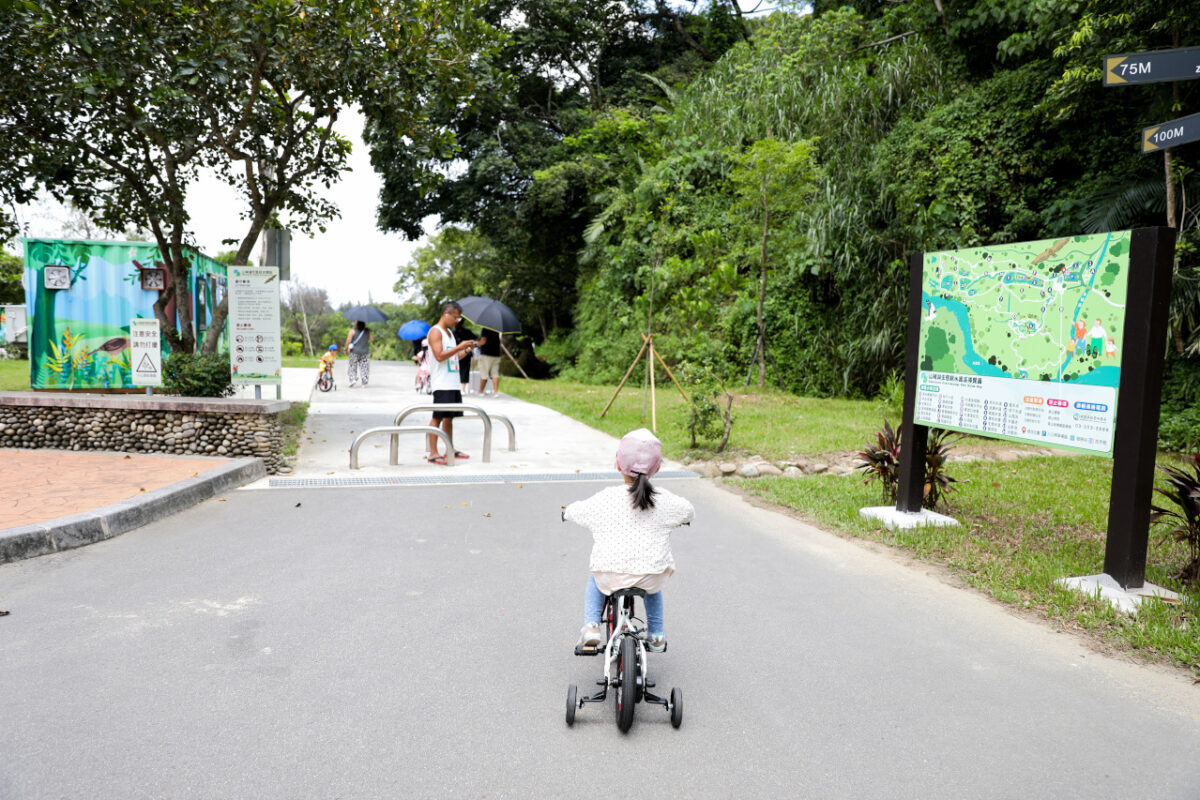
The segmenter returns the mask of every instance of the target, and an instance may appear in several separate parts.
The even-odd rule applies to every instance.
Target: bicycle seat
[[[647,592],[643,589],[634,587],[630,588],[620,589],[613,592],[611,596],[615,598],[628,596],[645,597]]]

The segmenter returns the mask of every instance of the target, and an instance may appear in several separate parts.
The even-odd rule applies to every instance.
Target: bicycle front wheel
[[[618,675],[620,681],[616,695],[616,719],[619,730],[624,733],[628,731],[632,725],[638,690],[639,667],[637,661],[637,646],[633,637],[627,635],[622,638],[619,651]]]

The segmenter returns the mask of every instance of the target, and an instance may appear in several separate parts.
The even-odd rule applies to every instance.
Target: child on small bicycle
[[[644,600],[648,629],[647,650],[660,653],[666,648],[662,588],[676,569],[670,542],[671,530],[693,521],[694,509],[690,502],[669,491],[652,486],[649,479],[660,470],[663,444],[648,430],[641,428],[620,439],[615,465],[624,477],[625,485],[606,488],[589,498],[567,505],[562,517],[589,529],[594,541],[589,564],[590,574],[585,593],[585,622],[579,642],[582,647],[596,647],[602,642],[601,617],[605,597],[620,589],[641,588],[647,592]]]
[[[336,360],[338,349],[338,345],[334,344],[329,346],[328,351],[319,359],[319,370],[318,377],[326,373],[331,371]]]

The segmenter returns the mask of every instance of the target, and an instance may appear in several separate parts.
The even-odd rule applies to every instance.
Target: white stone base
[[[925,526],[958,526],[958,521],[950,517],[925,509],[918,512],[903,512],[898,510],[893,506],[869,507],[860,509],[860,514],[865,517],[879,520],[888,528],[893,530],[897,528],[904,529]]]
[[[1178,602],[1179,594],[1146,582],[1142,587],[1134,589],[1123,589],[1112,576],[1103,573],[1096,575],[1057,579],[1057,584],[1080,591],[1088,595],[1095,596],[1098,591],[1101,598],[1107,600],[1116,608],[1131,615],[1136,615],[1142,601],[1149,597],[1158,597],[1170,602]]]

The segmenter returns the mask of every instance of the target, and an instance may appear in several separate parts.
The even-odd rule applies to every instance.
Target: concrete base
[[[879,520],[889,529],[893,530],[897,528],[904,529],[925,526],[958,526],[958,521],[950,517],[933,512],[927,509],[923,509],[919,512],[901,512],[891,505],[881,507],[869,507],[860,509],[860,514],[865,517]]]
[[[1169,602],[1179,602],[1179,594],[1146,582],[1142,587],[1134,589],[1123,589],[1113,577],[1103,573],[1096,575],[1057,579],[1056,584],[1080,591],[1088,595],[1095,596],[1098,592],[1101,598],[1108,601],[1119,610],[1132,615],[1136,614],[1144,598],[1156,597]]]

